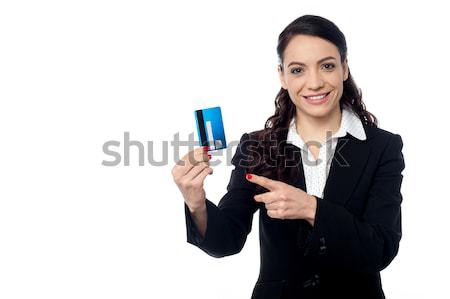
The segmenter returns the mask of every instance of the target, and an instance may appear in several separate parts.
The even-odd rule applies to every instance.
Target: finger
[[[285,217],[283,210],[279,209],[274,209],[272,210],[267,210],[267,215],[272,218],[282,219],[286,218]]]
[[[271,179],[253,174],[247,174],[246,178],[249,181],[259,185],[271,191],[275,189],[276,189],[280,182],[275,180],[271,180]]]
[[[255,201],[265,203],[266,205],[277,201],[278,200],[277,196],[275,192],[270,191],[268,192],[267,192],[260,194],[254,196]]]
[[[274,200],[274,201],[266,203],[265,206],[266,209],[269,210],[275,210],[279,209],[283,210],[287,208],[286,203],[287,205],[286,201],[282,200]]]
[[[189,172],[196,164],[203,162],[208,162],[211,156],[202,148],[197,148],[197,149],[190,151],[177,162],[174,168],[174,172],[176,176],[182,176]]]
[[[197,175],[203,171],[204,169],[209,167],[209,164],[205,162],[202,162],[192,167],[189,172],[185,175],[184,175],[183,179],[186,180],[190,181],[194,179]]]
[[[197,148],[187,153],[182,159],[182,160],[191,165],[195,165],[203,161],[208,162],[209,160],[207,151],[205,151],[205,148],[199,147],[201,148]]]
[[[192,182],[195,184],[203,182],[208,175],[213,173],[213,169],[210,167],[208,167],[204,169],[194,178]]]

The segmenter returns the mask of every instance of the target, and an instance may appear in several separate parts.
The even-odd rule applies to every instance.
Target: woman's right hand
[[[213,169],[209,165],[210,156],[204,148],[200,147],[189,152],[180,160],[175,165],[172,170],[172,174],[174,181],[183,195],[185,201],[191,212],[204,208],[205,204],[206,196],[203,186],[205,178],[209,175],[213,173]]]

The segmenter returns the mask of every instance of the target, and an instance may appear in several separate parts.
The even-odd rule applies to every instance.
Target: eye
[[[324,68],[327,70],[331,70],[335,68],[335,65],[332,63],[327,63],[325,64],[323,65],[325,66],[329,66]]]
[[[300,72],[301,70],[302,72],[302,68],[293,68],[292,70],[291,68],[291,73],[294,74],[299,74]]]

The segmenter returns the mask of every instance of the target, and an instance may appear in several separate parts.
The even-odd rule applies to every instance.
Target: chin
[[[331,113],[331,110],[322,109],[322,110],[317,111],[312,111],[308,113],[310,115],[316,118],[324,118],[328,117]]]
[[[310,115],[314,117],[321,118],[326,117],[331,114],[336,109],[340,109],[339,107],[339,103],[335,104],[331,105],[333,106],[328,105],[313,107],[309,106],[307,107],[303,107],[302,111],[306,114]]]

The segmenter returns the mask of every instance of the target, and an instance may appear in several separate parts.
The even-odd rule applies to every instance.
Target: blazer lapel
[[[364,125],[366,133],[366,140],[360,140],[348,134],[343,137],[339,137],[330,168],[329,174],[325,186],[323,199],[333,201],[343,206],[348,201],[358,181],[362,175],[370,154],[370,147],[367,142],[372,136],[370,131]],[[293,185],[305,191],[306,193],[306,184],[301,154],[301,150],[299,153],[300,161],[297,165],[300,175],[292,180]]]
[[[332,161],[327,181],[325,186],[323,198],[342,205],[345,205],[349,199],[363,172],[370,154],[370,148],[368,145],[367,140],[359,140],[348,134],[346,136],[338,138],[338,142],[336,148]]]

